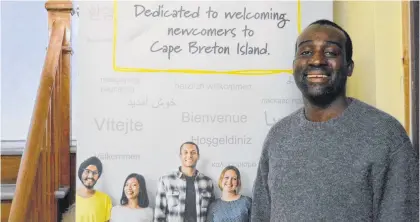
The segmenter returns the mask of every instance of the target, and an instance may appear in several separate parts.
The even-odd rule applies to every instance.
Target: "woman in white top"
[[[149,201],[147,193],[146,183],[143,176],[135,173],[132,173],[125,179],[122,195],[120,202],[121,205],[116,206],[112,208],[111,217],[111,222],[153,222],[153,210],[149,207]]]

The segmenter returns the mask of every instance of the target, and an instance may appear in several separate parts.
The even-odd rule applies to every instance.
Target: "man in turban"
[[[94,187],[101,175],[103,171],[102,163],[97,157],[93,156],[81,163],[78,172],[78,176],[83,185],[84,186],[77,190],[76,199],[76,222],[105,222],[110,220],[110,216],[112,207],[112,203],[111,199],[108,195],[104,193],[94,189]]]

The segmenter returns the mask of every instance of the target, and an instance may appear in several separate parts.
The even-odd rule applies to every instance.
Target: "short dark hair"
[[[181,153],[183,145],[184,145],[188,144],[193,145],[196,147],[197,153],[199,156],[199,148],[197,144],[193,142],[189,141],[188,142],[184,142],[183,144],[182,143],[179,149],[180,154]]]
[[[140,187],[139,191],[138,200],[138,205],[143,208],[145,208],[149,206],[149,201],[147,192],[146,183],[144,178],[142,175],[134,173],[131,173],[131,174],[127,176],[126,180],[124,181],[122,195],[120,201],[121,205],[125,205],[128,204],[128,199],[126,195],[125,196],[124,188],[126,184],[129,179],[134,178],[138,181]]]
[[[345,46],[346,56],[346,61],[349,63],[353,63],[352,57],[353,53],[353,49],[351,37],[349,35],[342,27],[335,23],[329,20],[325,19],[321,19],[311,23],[308,27],[312,25],[328,26],[333,27],[343,32],[346,38]]]

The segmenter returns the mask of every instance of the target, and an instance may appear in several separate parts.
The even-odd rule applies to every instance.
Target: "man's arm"
[[[163,182],[162,177],[161,177],[158,182],[157,189],[154,214],[154,222],[166,222],[167,220],[167,212],[168,214],[167,203],[166,192],[165,187]]]
[[[411,221],[409,222],[419,221],[419,174],[418,155],[408,138],[403,144],[390,154],[388,162],[385,167],[377,176],[373,178],[374,198],[374,214],[376,217],[376,221],[390,221],[394,222],[405,221]]]
[[[265,141],[263,146],[262,153],[260,158],[256,177],[254,182],[252,195],[251,216],[251,222],[270,222],[271,206],[271,199],[268,186],[268,177],[269,169],[268,154],[268,150],[270,142],[270,137],[271,131]]]

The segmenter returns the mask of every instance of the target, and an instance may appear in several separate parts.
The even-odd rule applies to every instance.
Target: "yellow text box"
[[[186,69],[155,69],[145,68],[125,67],[121,67],[116,64],[116,47],[118,28],[118,0],[114,0],[113,25],[114,23],[113,36],[113,53],[112,57],[113,65],[113,70],[117,72],[132,73],[152,73],[156,72],[175,73],[198,74],[219,74],[242,75],[248,75],[246,76],[255,75],[261,75],[284,74],[292,74],[293,71],[290,69],[286,69],[264,70],[265,69],[257,70],[228,70],[224,71],[210,70]],[[298,33],[301,34],[301,0],[297,0],[297,25]]]

